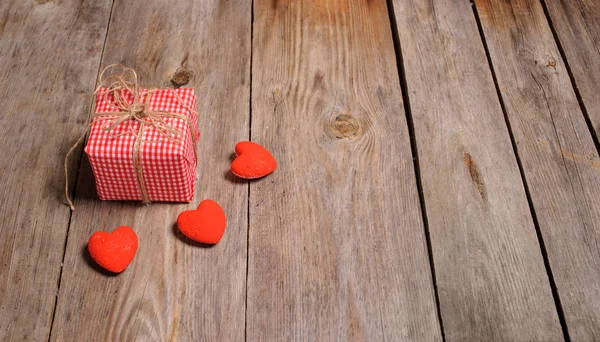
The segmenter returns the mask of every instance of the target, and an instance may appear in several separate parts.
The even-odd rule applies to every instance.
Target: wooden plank
[[[600,225],[600,160],[571,84],[568,74],[540,3],[533,0],[515,0],[504,2],[485,0],[476,0],[477,8],[508,116],[544,242],[571,339],[579,341],[600,340],[600,270],[597,266],[600,261],[600,251],[595,243]]]
[[[420,166],[424,198],[429,225],[444,330],[447,341],[475,340],[534,341],[562,340],[562,333],[523,184],[471,6],[469,1],[406,1],[394,0],[394,7],[399,38],[402,51]]]
[[[53,340],[128,340],[238,341],[244,339],[248,182],[239,182],[229,175],[230,156],[237,141],[249,139],[249,124],[251,0],[209,1],[179,1],[168,5],[159,0],[145,1],[117,1],[114,8],[102,65],[120,62],[137,70],[143,85],[169,87],[174,82],[195,88],[198,98],[200,140],[197,191],[194,204],[152,204],[146,207],[139,203],[101,202],[96,199],[91,172],[87,163],[80,179],[75,210],[69,236],[56,316],[52,334]],[[139,248],[133,263],[119,276],[108,276],[94,267],[86,252],[87,239],[96,230],[112,231],[117,225],[130,225],[139,235]],[[196,207],[199,201],[207,197],[223,205],[229,224],[223,238],[215,247],[207,248],[191,243],[178,234],[175,225],[177,215],[183,210]]]
[[[252,139],[270,149],[278,160],[279,169],[269,177],[250,183],[250,211],[247,337],[250,341],[311,340],[322,341],[347,340],[429,341],[441,339],[422,217],[420,209],[406,119],[404,113],[387,7],[385,0],[285,1],[258,1],[254,2],[252,121]]]
[[[577,1],[542,1],[547,7],[548,14],[562,48],[575,81],[575,85],[578,90],[596,135],[600,135],[600,93],[597,88],[600,83],[600,2],[591,0],[579,0]]]
[[[47,340],[49,335],[70,213],[69,208],[64,205],[63,161],[70,144],[82,133],[90,102],[89,94],[93,89],[107,27],[111,0],[94,1],[68,0],[56,2],[42,1],[13,1],[5,0],[0,3],[0,136],[3,156],[0,160],[0,206],[2,210],[2,220],[0,224],[0,341],[33,341]]]

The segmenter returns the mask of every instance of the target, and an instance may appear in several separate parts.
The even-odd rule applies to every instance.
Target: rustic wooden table
[[[170,340],[189,341],[387,340],[510,341],[600,340],[600,165],[598,135],[600,125],[600,1],[517,0],[430,0],[186,0],[178,1],[68,0],[0,1],[0,144],[4,154],[0,161],[0,341]],[[72,213],[64,203],[62,161],[69,147],[86,128],[99,69],[118,62],[136,69],[144,86],[192,86],[198,95],[200,141],[197,194],[193,204],[143,204],[98,201],[89,164],[79,147],[71,164],[76,210]],[[86,242],[93,231],[110,231],[119,225],[130,225],[139,235],[140,247],[130,268],[116,276],[101,271],[87,255]],[[188,243],[174,225],[177,214],[208,197],[222,204],[229,220],[223,240],[211,249]],[[247,182],[233,177],[228,171],[235,142],[249,139],[268,147],[278,159],[279,170],[262,180]]]

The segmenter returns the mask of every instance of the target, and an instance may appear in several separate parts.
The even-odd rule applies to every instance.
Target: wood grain
[[[271,150],[279,163],[278,171],[266,178],[250,183],[250,211],[247,338],[251,341],[312,340],[320,341],[351,340],[427,341],[441,339],[425,237],[414,172],[407,125],[404,111],[386,2],[382,0],[278,1],[254,1],[252,116],[252,140]]]
[[[566,68],[557,47],[540,2],[531,0],[515,0],[504,2],[477,0],[476,4],[515,140],[544,242],[564,313],[570,337],[578,341],[600,340],[600,270],[597,266],[600,262],[600,251],[598,247],[600,228],[600,166],[600,160],[571,84]]]
[[[89,1],[76,0],[52,1],[17,1],[5,0],[0,2],[0,140],[3,156],[0,160],[0,205],[2,212],[0,226],[0,341],[39,341],[48,339],[55,302],[70,212],[64,203],[63,159],[71,144],[83,132],[90,102],[89,94],[93,89],[107,27],[111,3],[107,0]]]
[[[600,136],[600,93],[597,88],[600,83],[600,2],[592,0],[580,0],[576,1],[543,1],[546,5],[550,19],[562,47],[583,103],[586,108],[596,136]]]
[[[159,0],[145,1],[119,1],[115,3],[102,64],[122,63],[135,69],[143,85],[168,87],[172,85],[193,87],[197,91],[200,130],[198,176],[196,199],[192,204],[152,204],[146,207],[138,203],[97,201],[89,166],[86,161],[80,178],[72,223],[70,231],[55,323],[52,332],[52,340],[124,340],[238,341],[244,339],[248,184],[234,180],[229,173],[230,156],[237,141],[248,139],[249,124],[251,0],[181,1],[167,4]],[[100,271],[89,258],[86,249],[87,240],[93,231],[111,231],[119,225],[130,225],[139,235],[139,249],[133,263],[119,276],[110,276]],[[229,220],[223,240],[213,247],[200,246],[184,238],[175,227],[176,216],[183,210],[196,207],[198,202],[207,197],[222,205]]]
[[[563,338],[536,234],[525,191],[471,6],[468,1],[409,1],[393,0],[397,29],[403,56],[419,160],[445,335],[448,341],[487,341],[492,340],[515,341],[551,341]]]

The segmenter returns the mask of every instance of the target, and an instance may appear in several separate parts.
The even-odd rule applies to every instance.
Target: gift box
[[[189,88],[169,89],[142,89],[136,87],[100,88],[96,91],[96,106],[85,151],[89,159],[95,179],[98,196],[102,200],[131,200],[149,202],[192,202],[195,193],[196,155],[196,142],[199,137],[197,130],[196,99],[194,90]]]

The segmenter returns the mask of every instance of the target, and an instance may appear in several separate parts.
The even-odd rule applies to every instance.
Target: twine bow
[[[150,202],[144,179],[140,156],[142,143],[156,144],[166,139],[176,143],[183,143],[185,136],[182,131],[166,122],[165,118],[175,118],[183,120],[188,126],[192,136],[194,155],[197,161],[196,141],[197,137],[196,131],[189,116],[170,112],[150,109],[150,101],[154,92],[159,89],[151,89],[142,91],[138,84],[138,79],[135,71],[120,64],[114,64],[106,67],[99,76],[99,85],[94,92],[94,96],[104,96],[105,101],[115,110],[95,113],[92,120],[88,125],[84,133],[71,148],[67,154],[64,165],[65,171],[65,195],[70,208],[75,210],[68,191],[68,158],[83,139],[93,124],[102,121],[107,123],[100,128],[112,138],[117,138],[131,133],[136,139],[132,153],[133,166],[136,172],[136,178],[144,203]],[[142,138],[146,127],[151,127],[157,131],[162,138],[156,140],[149,140]],[[196,111],[185,104],[177,92],[171,89],[173,94],[179,102],[181,106],[196,116]],[[105,71],[118,66],[122,69],[121,73],[104,78]],[[127,124],[127,128],[119,133],[114,133],[115,128],[123,123]],[[128,101],[126,94],[133,96],[133,101]],[[136,131],[133,122],[140,123]],[[112,99],[107,101],[107,95],[111,95]]]

